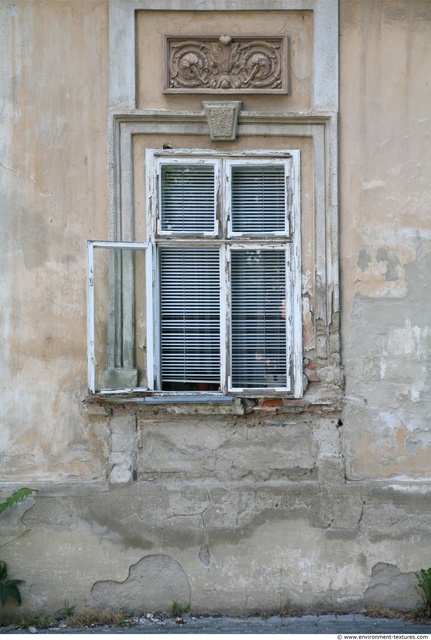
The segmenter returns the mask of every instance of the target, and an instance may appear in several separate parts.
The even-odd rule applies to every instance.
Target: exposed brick
[[[279,398],[266,398],[261,400],[260,399],[259,406],[263,408],[267,408],[282,407],[283,405],[283,399]]]

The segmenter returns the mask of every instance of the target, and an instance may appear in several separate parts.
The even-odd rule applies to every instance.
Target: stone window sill
[[[295,398],[275,395],[255,396],[225,396],[212,394],[190,395],[154,395],[122,394],[114,395],[108,394],[92,395],[85,398],[84,402],[90,415],[105,412],[111,413],[126,409],[137,413],[152,412],[182,415],[229,415],[240,416],[257,412],[268,412],[286,414],[307,412],[316,413],[330,413],[340,411],[342,394],[339,388],[328,389],[317,383],[311,383],[308,387],[302,398]]]

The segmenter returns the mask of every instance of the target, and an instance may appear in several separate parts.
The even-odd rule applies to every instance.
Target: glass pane
[[[232,217],[232,229],[234,233],[265,233],[284,232],[286,228],[286,196],[285,173],[284,165],[248,165],[240,166],[232,165],[232,188],[231,195]]]
[[[215,197],[214,166],[210,164],[187,164],[179,165],[162,165],[161,208],[161,231],[180,232],[201,232],[214,233],[215,223]]]
[[[162,247],[160,251],[160,300],[161,334],[161,373],[163,390],[218,390],[220,386],[220,283],[219,250],[215,248],[188,247],[182,248]]]
[[[231,261],[232,321],[232,387],[237,388],[263,388],[286,387],[286,297],[286,258],[284,250],[232,250]]]
[[[146,378],[147,352],[146,336],[147,332],[146,319],[146,249],[124,249],[94,246],[94,343],[95,365],[95,390],[107,389],[148,388],[148,383]]]

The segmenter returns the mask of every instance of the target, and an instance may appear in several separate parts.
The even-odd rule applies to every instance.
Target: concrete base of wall
[[[54,611],[64,606],[65,601],[79,609],[98,608],[143,611],[170,611],[174,601],[189,606],[194,613],[242,614],[301,611],[357,611],[370,606],[406,610],[420,607],[414,572],[429,564],[431,517],[430,486],[420,483],[347,483],[334,480],[335,472],[331,481],[328,473],[324,480],[216,482],[207,477],[195,482],[148,479],[128,485],[95,484],[41,487],[37,496],[3,513],[1,518],[2,558],[7,561],[11,578],[22,578],[23,610]]]

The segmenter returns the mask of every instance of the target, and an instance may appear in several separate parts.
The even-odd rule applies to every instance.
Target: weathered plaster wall
[[[309,405],[307,401],[284,402],[280,399],[222,405],[136,407],[132,404],[82,407],[86,384],[85,321],[85,240],[108,238],[108,3],[95,0],[0,3],[0,51],[11,72],[2,76],[1,209],[4,251],[1,255],[2,391],[0,445],[0,499],[21,483],[37,487],[40,493],[0,516],[0,557],[8,562],[11,576],[26,578],[21,591],[26,609],[56,611],[66,601],[77,606],[168,611],[174,600],[191,605],[193,611],[242,613],[299,609],[350,609],[373,605],[407,609],[419,605],[414,571],[430,564],[429,436],[428,432],[430,351],[428,298],[430,245],[429,220],[429,113],[430,14],[428,2],[340,2],[341,34],[341,84],[340,169],[343,348],[347,392],[344,413],[340,404]],[[138,186],[143,186],[142,155],[150,136],[137,135],[134,146],[136,225],[146,217]],[[311,197],[304,200],[306,210],[304,254],[312,269],[314,234]],[[310,316],[306,345],[318,343]],[[304,157],[311,155],[311,140],[302,139]],[[313,181],[311,168],[305,167],[306,183]]]
[[[246,109],[288,111],[309,110],[312,105],[313,12],[309,11],[262,11],[199,11],[138,11],[136,20],[137,64],[137,108],[192,109],[201,109],[202,99],[214,99],[217,95],[189,94],[163,94],[164,78],[163,35],[189,36],[218,35],[228,34],[234,38],[237,35],[247,35],[272,36],[282,34],[289,34],[287,65],[289,72],[288,94],[282,96],[246,94],[237,96],[244,100]]]
[[[52,481],[68,476],[89,479],[103,475],[105,429],[96,419],[85,421],[82,404],[86,388],[86,318],[85,265],[86,239],[107,236],[108,189],[107,184],[108,14],[107,1],[31,1],[0,2],[1,103],[0,172],[1,193],[0,212],[2,234],[0,303],[1,349],[0,379],[2,391],[0,445],[0,480],[28,482],[30,478],[46,478]]]
[[[431,176],[430,113],[431,85],[429,78],[431,59],[431,4],[426,1],[391,1],[372,2],[341,2],[340,50],[341,102],[340,152],[341,248],[344,360],[346,379],[345,439],[347,476],[352,479],[408,477],[430,477],[431,351],[430,271],[431,261]]]
[[[191,605],[193,612],[261,613],[265,611],[356,609],[369,605],[409,609],[419,604],[414,573],[423,563],[424,552],[428,548],[431,516],[428,496],[412,486],[399,492],[397,486],[383,488],[374,485],[346,487],[344,482],[328,475],[319,482],[295,481],[254,481],[216,483],[209,473],[206,479],[186,481],[180,476],[162,480],[156,474],[145,481],[124,487],[114,486],[109,491],[93,484],[62,486],[50,491],[48,487],[31,503],[19,507],[20,517],[10,511],[2,522],[2,540],[11,542],[2,548],[2,554],[15,574],[26,578],[22,590],[25,608],[54,610],[62,607],[65,599],[79,607],[111,607],[122,609],[169,611],[174,600]]]

